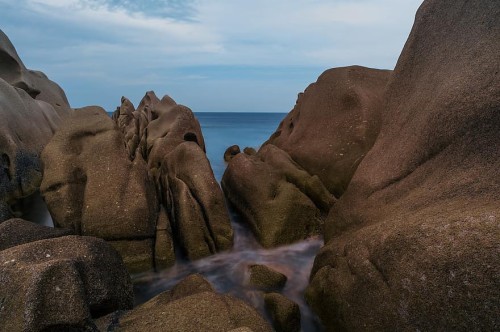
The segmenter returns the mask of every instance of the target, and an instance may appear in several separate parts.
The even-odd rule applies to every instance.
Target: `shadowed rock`
[[[273,331],[267,322],[252,308],[244,302],[228,295],[216,294],[208,282],[198,275],[194,275],[186,278],[171,290],[161,294],[131,311],[125,312],[118,312],[107,317],[100,319],[96,322],[101,330],[114,331],[139,331],[164,330],[181,332],[186,331],[204,331],[211,332],[228,331],[247,328],[251,331],[258,332]]]
[[[499,229],[500,157],[500,88],[498,55],[500,51],[500,8],[497,1],[430,1],[423,2],[418,12],[412,31],[400,57],[387,91],[387,101],[381,130],[376,143],[361,163],[346,192],[331,211],[326,222],[325,240],[327,244],[316,257],[307,294],[308,301],[330,330],[496,330],[500,324],[498,310],[500,295]]]
[[[222,187],[227,198],[233,208],[243,217],[243,221],[249,225],[260,243],[265,247],[270,247],[294,242],[319,233],[321,228],[322,216],[326,214],[333,203],[333,197],[326,189],[318,178],[309,174],[293,161],[285,152],[270,144],[266,144],[256,155],[239,154],[234,157],[228,165],[222,179]]]
[[[265,291],[276,290],[282,289],[285,285],[287,281],[287,276],[265,265],[254,264],[249,266],[249,285]]]
[[[224,153],[224,161],[229,162],[233,157],[241,152],[240,149],[241,148],[237,145],[233,145],[229,147],[228,147]]]
[[[121,134],[104,110],[98,107],[86,107],[75,111],[71,116],[66,119],[43,152],[42,157],[44,164],[44,177],[41,187],[41,192],[44,197],[56,226],[73,229],[77,234],[95,236],[111,241],[117,241],[113,245],[119,250],[131,271],[139,271],[153,268],[153,244],[158,206],[153,184],[148,176],[145,162],[139,157],[133,161],[129,160],[127,152],[124,147]]]
[[[19,245],[44,239],[60,237],[73,234],[73,231],[68,229],[59,229],[43,226],[21,219],[10,219],[0,224],[0,251]]]
[[[116,310],[131,309],[133,302],[132,285],[128,274],[118,253],[102,240],[88,237],[67,236],[53,239],[47,239],[20,245],[1,251],[0,256],[1,267],[0,272],[0,331],[11,331],[84,330],[90,331],[97,330],[91,318],[96,318]]]
[[[299,332],[301,329],[301,318],[299,306],[294,302],[279,293],[270,293],[264,295],[265,304],[266,310],[269,314],[273,322],[273,326],[276,332]]]
[[[304,92],[299,94],[295,107],[283,120],[276,131],[266,143],[270,143],[287,152],[294,161],[312,175],[317,175],[327,189],[339,198],[345,190],[358,165],[373,144],[378,134],[380,125],[384,91],[391,72],[387,70],[379,70],[356,66],[347,67],[330,69],[321,74],[316,82],[308,86]]]

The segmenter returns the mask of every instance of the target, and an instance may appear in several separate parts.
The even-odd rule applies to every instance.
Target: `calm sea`
[[[286,115],[286,113],[194,113],[200,123],[205,140],[207,156],[213,169],[216,179],[220,181],[226,166],[222,156],[228,147],[235,144],[240,146],[241,150],[246,147],[254,147],[257,151],[261,144],[265,142],[277,128],[280,122]]]

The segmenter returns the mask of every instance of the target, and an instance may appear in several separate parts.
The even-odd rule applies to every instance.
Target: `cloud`
[[[244,78],[235,77],[232,72],[250,77],[271,89],[264,81],[270,79],[265,71],[283,73],[287,70],[276,71],[272,68],[292,69],[301,67],[300,76],[282,79],[281,84],[287,85],[290,96],[287,105],[294,102],[295,95],[327,68],[355,64],[381,68],[390,68],[394,66],[412,25],[415,12],[422,0],[299,0],[295,1],[239,0],[152,0],[146,1],[112,0],[0,0],[2,8],[0,15],[1,28],[9,35],[28,67],[44,70],[52,78],[65,85],[94,89],[96,97],[103,99],[115,94],[119,88],[124,88],[123,95],[134,89],[145,91],[154,86],[175,86],[181,89],[189,89],[178,82],[183,81],[200,84],[224,84],[225,88],[237,90],[242,100],[256,95],[251,91],[244,95],[245,89],[252,89],[253,84],[243,84]],[[83,92],[69,90],[70,101],[83,99]],[[207,68],[215,68],[208,76],[203,71]],[[78,85],[70,80],[83,80]],[[182,68],[191,68],[188,74]],[[232,79],[235,85],[225,83]],[[280,95],[286,92],[281,87]]]

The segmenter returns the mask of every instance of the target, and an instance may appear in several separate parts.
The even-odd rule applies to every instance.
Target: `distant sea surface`
[[[226,165],[223,159],[223,154],[228,147],[235,144],[240,146],[241,150],[246,147],[252,147],[258,150],[261,144],[265,142],[277,128],[282,119],[286,116],[286,113],[231,113],[227,112],[223,113],[216,113],[200,112],[195,114],[200,123],[205,141],[207,156],[210,162],[217,180],[220,181],[224,172]]]

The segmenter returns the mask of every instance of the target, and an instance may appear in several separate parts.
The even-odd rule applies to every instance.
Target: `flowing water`
[[[317,318],[306,304],[303,296],[315,256],[323,242],[321,238],[313,238],[293,244],[272,249],[263,249],[255,240],[252,234],[241,222],[238,215],[231,213],[231,220],[234,231],[234,247],[230,251],[221,253],[193,262],[186,261],[179,257],[175,266],[160,272],[140,274],[133,276],[135,299],[136,304],[143,303],[158,294],[171,288],[185,277],[193,273],[199,273],[209,280],[218,292],[229,293],[250,303],[265,316],[263,293],[248,285],[248,264],[264,264],[286,275],[289,279],[281,293],[295,302],[300,306],[302,331],[306,332],[323,330]],[[228,146],[236,144],[242,149],[247,146],[257,149],[275,131],[280,121],[285,117],[285,113],[196,113],[201,125],[206,145],[207,155],[213,169],[216,179],[220,181],[226,166],[223,160],[223,154]],[[28,204],[31,211],[26,219],[52,226],[52,221],[45,205],[37,193]]]

